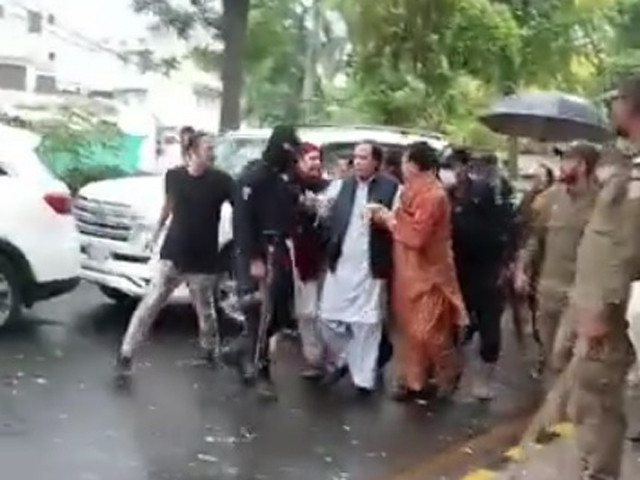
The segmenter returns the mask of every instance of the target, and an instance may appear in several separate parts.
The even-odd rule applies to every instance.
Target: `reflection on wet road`
[[[491,405],[481,405],[469,398],[464,387],[453,405],[396,405],[381,394],[370,403],[357,403],[348,385],[324,393],[298,379],[299,353],[292,343],[281,345],[275,371],[281,392],[279,404],[260,405],[250,391],[237,384],[233,371],[213,371],[195,362],[195,318],[184,308],[167,308],[153,334],[153,342],[141,350],[130,392],[116,392],[112,383],[113,354],[131,312],[108,303],[93,287],[84,285],[71,295],[36,307],[23,322],[0,331],[0,478],[10,480],[180,480],[219,479],[329,480],[430,479],[452,474],[473,460],[475,446],[467,447],[465,441],[483,434],[485,448],[500,449],[505,441],[498,433],[514,426],[535,400],[536,386],[528,379],[526,367],[514,348],[508,350],[502,363],[500,397]]]

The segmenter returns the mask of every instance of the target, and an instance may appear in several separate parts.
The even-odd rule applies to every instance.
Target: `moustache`
[[[615,130],[616,134],[618,137],[627,139],[630,135],[628,130],[624,127],[620,126],[616,126]]]

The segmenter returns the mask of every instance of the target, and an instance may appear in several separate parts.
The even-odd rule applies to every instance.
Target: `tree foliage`
[[[628,55],[639,36],[635,27],[640,17],[640,2],[636,0],[379,0],[343,0],[339,5],[349,24],[353,49],[349,72],[350,86],[348,99],[363,116],[374,121],[393,124],[420,125],[441,129],[462,141],[493,143],[495,139],[475,121],[476,115],[495,97],[518,89],[529,88],[557,89],[589,95],[601,92],[614,70],[627,72],[634,69],[640,54]]]
[[[97,149],[112,155],[116,160],[121,143],[122,133],[118,127],[113,123],[96,118],[95,113],[76,108],[61,107],[55,116],[49,119],[36,122],[28,126],[43,136],[38,151],[43,160],[52,171],[68,185],[72,192],[76,192],[86,184],[94,181],[122,177],[128,174],[115,163],[109,165],[97,163],[92,160]]]
[[[350,77],[355,95],[350,97],[371,120],[387,124],[428,126],[446,131],[451,119],[468,117],[469,112],[488,91],[508,91],[515,82],[521,42],[518,25],[507,6],[484,0],[434,0],[427,3],[417,0],[391,0],[373,1],[362,0],[353,3],[344,1],[343,12],[349,24],[353,48]]]
[[[245,118],[264,124],[271,124],[284,121],[295,123],[323,119],[326,104],[325,91],[344,69],[346,62],[346,51],[349,44],[346,29],[341,33],[344,23],[329,0],[254,0],[249,18],[246,72]]]
[[[606,82],[606,87],[611,88],[616,83],[618,79],[632,73],[640,72],[640,31],[638,27],[640,20],[640,1],[636,0],[621,0],[617,2],[613,23],[614,39],[614,50],[612,55],[608,58]]]
[[[497,139],[477,123],[476,116],[494,97],[519,89],[533,88],[554,89],[596,96],[622,76],[640,70],[640,0],[252,0],[248,17],[243,81],[233,82],[245,86],[242,103],[244,118],[258,123],[327,121],[364,122],[427,127],[442,130],[459,140],[492,145]],[[209,32],[212,40],[223,38],[230,24],[222,13],[234,1],[192,0],[188,7],[177,8],[168,0],[133,0],[140,10],[150,12],[184,36],[198,28]],[[225,65],[208,45],[194,49],[193,56],[210,71]],[[227,41],[226,47],[233,47],[236,43]]]
[[[194,50],[192,57],[208,66],[221,63],[223,92],[220,125],[222,130],[237,128],[240,124],[240,109],[243,81],[243,64],[245,53],[245,40],[250,0],[190,0],[188,4],[177,4],[169,0],[131,0],[135,12],[149,14],[156,18],[162,26],[169,28],[182,38],[186,39],[197,33],[203,33],[208,37],[208,41]],[[217,45],[220,41],[224,46],[221,58]],[[207,52],[212,60],[206,60]]]

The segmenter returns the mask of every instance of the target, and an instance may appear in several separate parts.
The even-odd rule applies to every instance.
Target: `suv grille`
[[[131,207],[129,205],[112,202],[99,201],[80,196],[75,200],[73,211],[79,232],[82,234],[94,237],[125,242],[129,240],[134,223]]]

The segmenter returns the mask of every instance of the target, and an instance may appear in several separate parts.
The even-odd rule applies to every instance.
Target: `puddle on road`
[[[238,436],[209,435],[204,438],[205,442],[211,444],[231,444],[248,443],[255,439],[257,435],[245,427],[241,428]]]
[[[218,463],[219,459],[218,458],[208,454],[204,454],[200,453],[201,454],[197,454],[197,459],[203,462],[212,463]]]

